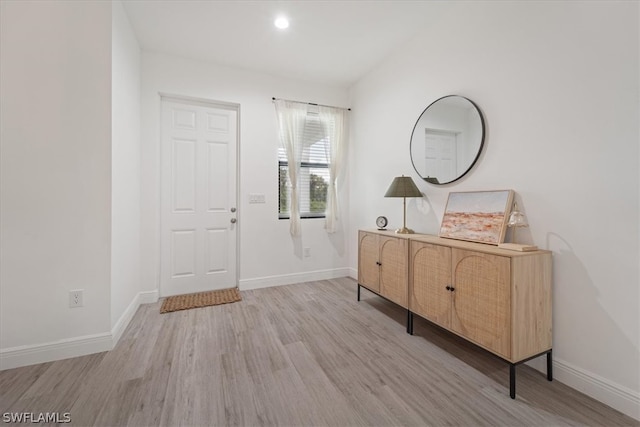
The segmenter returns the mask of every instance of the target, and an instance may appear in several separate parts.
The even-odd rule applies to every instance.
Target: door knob
[[[237,212],[236,211],[236,208],[234,207],[233,207],[229,210],[233,213]]]
[[[233,224],[235,224],[237,221],[237,219],[235,218],[231,218],[230,222]]]

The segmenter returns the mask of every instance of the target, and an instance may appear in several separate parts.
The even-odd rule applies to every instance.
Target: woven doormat
[[[197,293],[167,297],[164,301],[160,309],[160,313],[164,313],[195,308],[231,303],[241,301],[241,296],[237,288],[230,288],[232,289],[227,289]]]

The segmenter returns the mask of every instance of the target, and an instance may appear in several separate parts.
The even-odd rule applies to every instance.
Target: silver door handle
[[[231,218],[231,220],[230,220],[232,224],[234,224],[238,221],[237,220],[236,218]]]
[[[236,208],[234,207],[233,207],[229,210],[233,213],[237,212],[236,211]]]

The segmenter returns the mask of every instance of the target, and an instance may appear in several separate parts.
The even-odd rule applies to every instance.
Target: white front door
[[[456,169],[457,158],[456,141],[456,134],[452,132],[430,130],[426,128],[425,135],[425,169],[430,176],[438,178],[440,183],[446,183],[452,181],[457,176]]]
[[[237,287],[236,247],[237,243],[237,137],[238,109],[234,107],[162,98],[161,174],[161,246],[160,291],[162,297],[173,295]]]

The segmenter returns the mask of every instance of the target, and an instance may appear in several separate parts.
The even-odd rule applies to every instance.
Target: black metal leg
[[[360,284],[358,284],[357,291],[357,301],[360,301],[360,288],[361,288]]]
[[[409,310],[407,310],[407,333],[411,335],[413,335],[413,313]]]
[[[514,364],[510,364],[510,397],[515,400],[516,392],[515,390],[516,386],[516,377],[515,379],[516,371],[516,365]]]
[[[552,381],[553,380],[552,363],[552,350],[550,350],[547,354],[547,377],[548,381]]]

